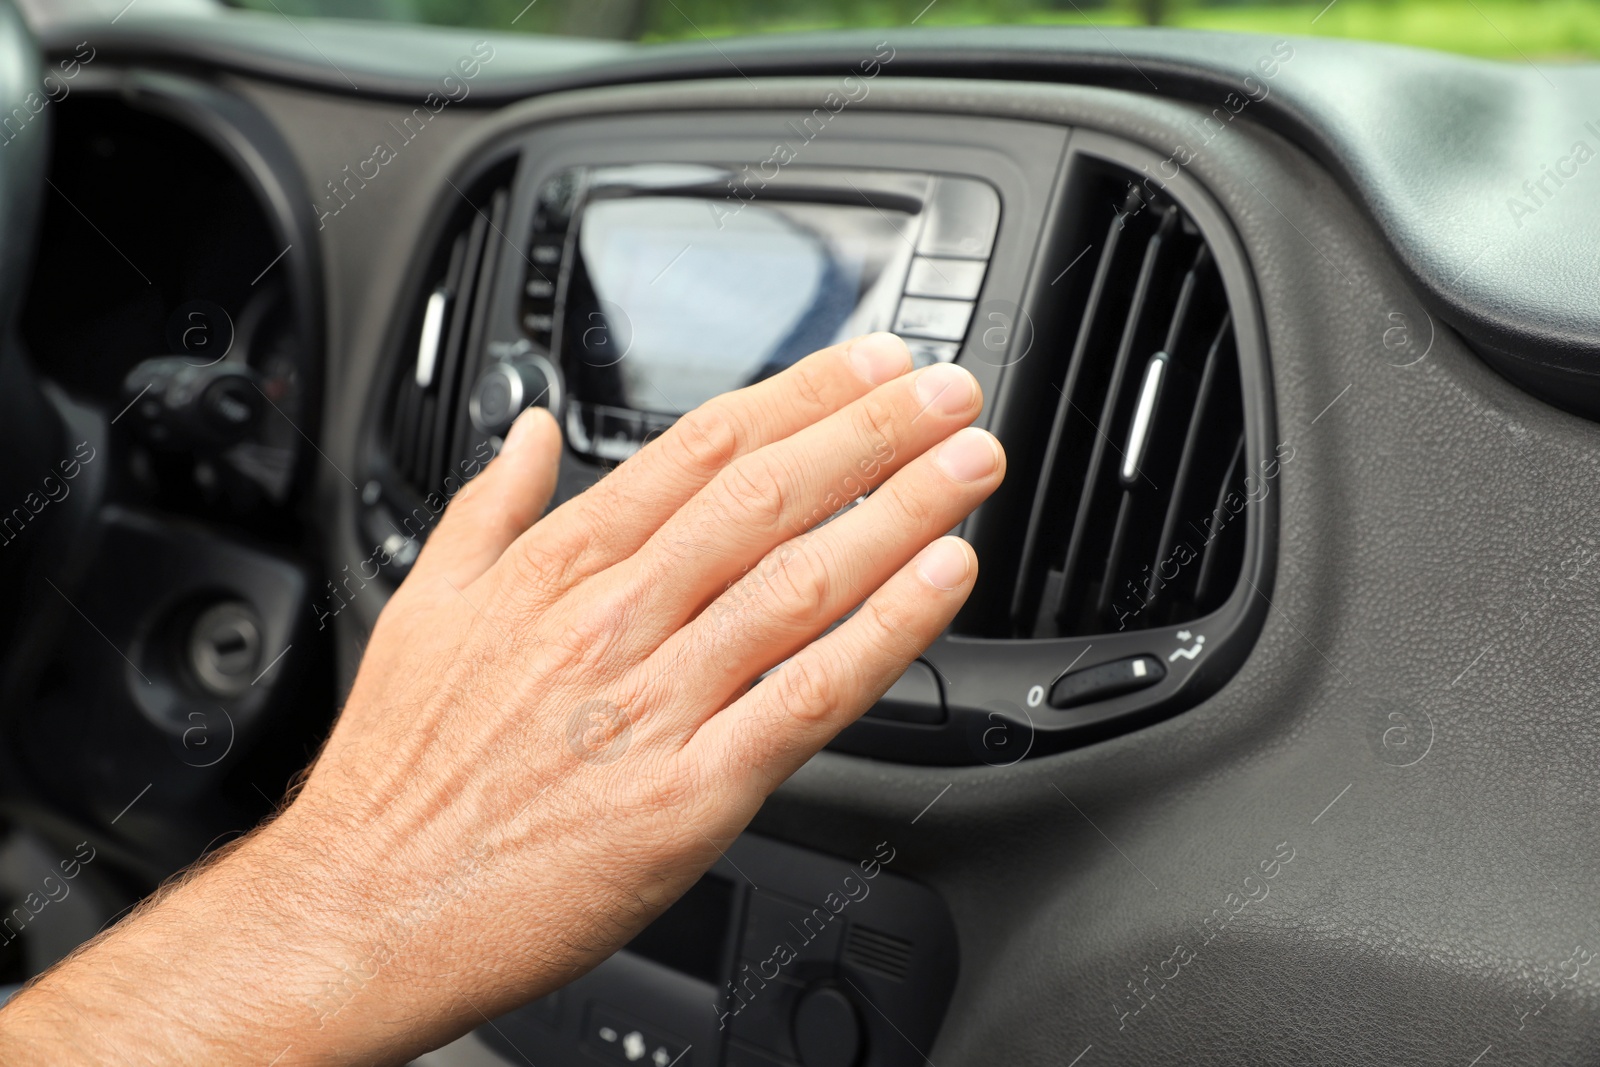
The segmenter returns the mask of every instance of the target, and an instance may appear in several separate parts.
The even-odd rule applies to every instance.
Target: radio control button
[[[928,216],[918,243],[917,252],[929,256],[950,256],[985,259],[991,254],[1000,216],[1000,200],[995,190],[984,182],[972,179],[942,177],[934,179],[935,187],[927,212]]]
[[[987,266],[983,260],[965,260],[942,258],[918,257],[913,260],[905,290],[906,295],[972,300],[978,296]]]
[[[553,299],[555,292],[555,283],[547,278],[538,275],[534,275],[527,280],[524,287],[524,291],[527,296],[536,300],[548,300]]]
[[[914,368],[918,369],[939,362],[952,362],[959,353],[960,346],[957,342],[932,340],[917,338],[904,338],[912,356]]]
[[[548,338],[553,329],[553,315],[546,312],[531,312],[523,316],[523,326],[528,332]]]
[[[971,302],[912,297],[902,299],[893,330],[897,334],[951,341],[961,341],[965,334],[974,306]]]
[[[535,266],[541,267],[558,265],[562,260],[563,244],[562,240],[540,239],[535,239],[530,250],[530,259]]]

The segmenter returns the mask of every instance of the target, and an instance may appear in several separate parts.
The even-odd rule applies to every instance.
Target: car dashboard
[[[9,816],[39,854],[84,839],[106,856],[52,936],[27,942],[29,969],[58,957],[160,880],[270,812],[324,737],[378,615],[452,497],[493,457],[517,411],[547,406],[565,434],[557,502],[582,492],[691,408],[849,335],[893,330],[921,363],[956,361],[977,376],[1011,473],[961,529],[983,564],[973,599],[882,701],[781,788],[707,876],[628,947],[563,990],[495,1020],[419,1062],[857,1067],[925,1063],[1576,1062],[1594,1045],[1600,984],[1578,961],[1595,942],[1593,641],[1600,358],[1600,219],[1586,166],[1600,142],[1600,73],[1583,66],[1544,71],[1371,45],[1162,31],[894,30],[641,47],[247,16],[52,29],[37,48],[11,13],[0,30],[22,67],[6,86],[4,258],[19,386],[60,417],[65,436],[12,429],[30,503],[4,529],[29,562],[6,589],[20,606],[3,669]]]

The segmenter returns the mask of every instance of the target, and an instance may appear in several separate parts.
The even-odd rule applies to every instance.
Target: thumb
[[[554,492],[562,444],[561,432],[553,416],[545,408],[533,407],[524,411],[513,424],[498,455],[454,497],[416,562],[408,580],[415,582],[442,577],[459,590],[477,579],[499,558],[503,551],[540,517]]]

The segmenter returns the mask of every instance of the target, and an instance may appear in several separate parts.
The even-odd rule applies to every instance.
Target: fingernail
[[[998,442],[986,431],[973,427],[965,427],[940,445],[935,454],[935,464],[956,482],[968,483],[990,475],[999,466],[1000,454]]]
[[[912,365],[908,348],[900,338],[890,333],[879,332],[864,336],[852,342],[848,352],[851,363],[860,376],[872,385],[880,385],[904,373]]]
[[[917,557],[916,568],[922,579],[937,589],[948,591],[955,589],[966,580],[970,567],[969,557],[963,542],[959,538],[947,536],[932,543]]]
[[[969,372],[952,364],[936,364],[920,372],[915,381],[915,393],[924,410],[932,410],[940,414],[951,415],[963,413],[970,408],[977,389],[977,382]]]

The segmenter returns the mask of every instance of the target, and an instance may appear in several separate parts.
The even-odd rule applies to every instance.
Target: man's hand
[[[614,951],[688,888],[750,820],[768,793],[874,702],[952,618],[972,588],[977,562],[965,542],[942,536],[999,485],[1005,461],[997,441],[971,424],[982,400],[969,373],[944,364],[913,373],[904,343],[878,334],[813,355],[769,380],[708,402],[595,486],[536,522],[552,492],[561,442],[554,419],[537,409],[518,419],[500,456],[458,495],[377,625],[346,708],[296,800],[275,820],[41,980],[0,1015],[0,1061],[344,1063],[400,1061],[575,978]]]

